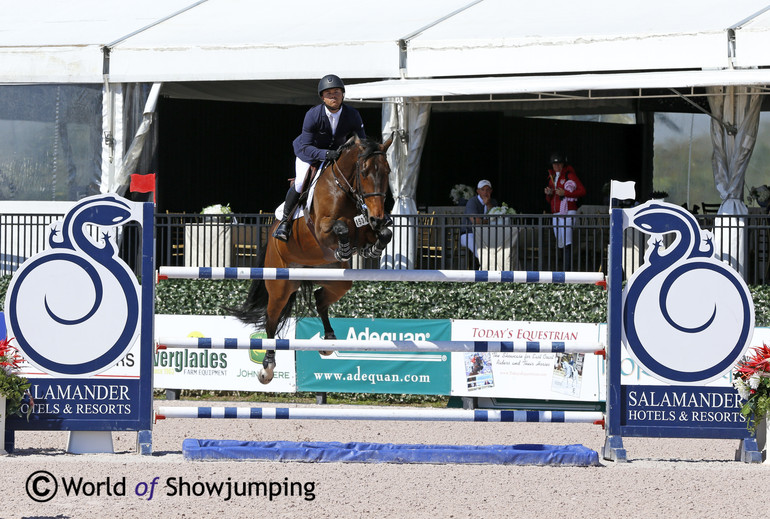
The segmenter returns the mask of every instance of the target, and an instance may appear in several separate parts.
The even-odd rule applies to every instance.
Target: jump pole
[[[159,267],[157,280],[174,279],[199,279],[220,280],[229,279],[319,281],[396,281],[419,282],[477,282],[583,284],[596,284],[604,286],[605,278],[603,272],[509,271],[468,271],[446,270],[401,270],[310,268],[259,268],[237,267]]]
[[[396,409],[386,408],[368,409],[286,408],[260,407],[159,407],[156,416],[156,420],[177,418],[198,419],[279,419],[332,420],[412,421],[486,422],[532,422],[555,423],[589,423],[599,425],[605,424],[602,412],[588,411],[528,411],[444,409]]]
[[[596,342],[530,341],[401,341],[369,340],[365,341],[353,340],[293,339],[206,338],[184,337],[159,337],[157,341],[157,349],[176,348],[207,349],[246,349],[269,350],[320,351],[352,351],[423,352],[474,352],[478,353],[493,352],[551,353],[588,353],[604,355],[604,345]]]

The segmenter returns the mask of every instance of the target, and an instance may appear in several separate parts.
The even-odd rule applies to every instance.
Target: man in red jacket
[[[586,190],[571,165],[567,164],[566,156],[559,152],[553,152],[551,156],[552,169],[548,171],[548,184],[544,191],[552,213],[556,215],[575,215],[578,206],[577,200],[586,194]],[[557,241],[557,248],[563,249],[564,265],[564,272],[572,269],[572,232],[573,218],[560,216],[553,218],[554,231]]]

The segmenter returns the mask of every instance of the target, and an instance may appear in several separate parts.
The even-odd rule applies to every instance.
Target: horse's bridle
[[[383,192],[379,192],[363,193],[362,173],[363,167],[363,162],[376,155],[385,155],[385,152],[377,150],[370,153],[364,158],[359,157],[356,162],[354,174],[354,187],[348,180],[338,167],[336,160],[331,163],[332,171],[335,182],[356,205],[360,213],[368,219],[368,209],[365,203],[365,198],[379,196],[385,198],[387,193]],[[340,177],[344,181],[345,185],[344,187],[340,181]]]

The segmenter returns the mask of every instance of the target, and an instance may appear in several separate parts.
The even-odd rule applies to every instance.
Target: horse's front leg
[[[353,254],[353,250],[350,244],[350,234],[348,226],[342,220],[338,220],[331,226],[332,233],[337,237],[338,247],[334,252],[335,258],[341,262],[350,260]]]
[[[393,234],[391,228],[386,227],[377,232],[377,238],[375,244],[366,246],[358,253],[365,258],[377,258],[381,256],[385,249],[392,239]]]
[[[319,283],[322,287],[314,292],[317,311],[322,321],[324,329],[324,339],[329,340],[335,340],[336,336],[330,322],[328,312],[330,306],[341,299],[351,288],[353,282],[347,281],[331,281],[329,282]],[[330,355],[332,351],[318,351],[322,355]]]

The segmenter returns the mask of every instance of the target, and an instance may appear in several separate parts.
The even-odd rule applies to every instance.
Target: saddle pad
[[[303,216],[304,216],[305,207],[309,208],[311,206],[315,187],[318,178],[322,170],[323,164],[317,171],[311,182],[306,202],[306,206],[299,205],[292,216],[292,220],[294,220]],[[282,219],[285,202],[283,202],[276,208],[275,213],[277,219]]]

